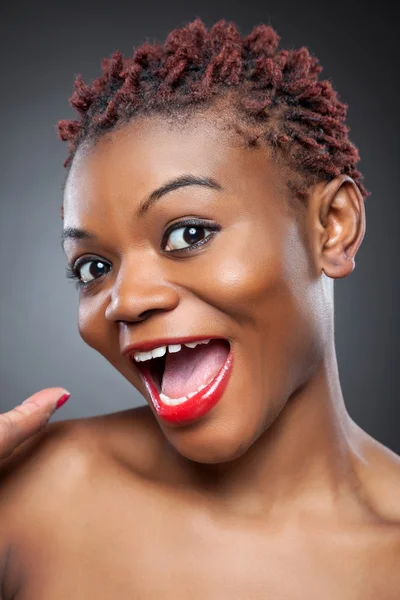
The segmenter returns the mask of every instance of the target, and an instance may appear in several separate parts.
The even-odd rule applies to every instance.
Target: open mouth
[[[162,416],[172,421],[182,420],[195,417],[206,412],[218,401],[225,385],[232,361],[232,354],[229,341],[225,339],[215,338],[159,347],[147,352],[135,352],[133,359],[139,370],[157,412]]]
[[[136,353],[136,363],[140,371],[144,368],[152,379],[155,388],[163,400],[179,400],[185,398],[189,398],[202,389],[212,381],[226,361],[230,348],[229,340],[219,339],[208,339],[184,344],[176,344],[162,347],[151,352],[141,353]],[[156,356],[165,350],[162,356]]]

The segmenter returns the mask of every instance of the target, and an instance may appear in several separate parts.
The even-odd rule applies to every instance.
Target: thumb
[[[63,404],[68,399],[70,395],[68,391],[62,388],[48,388],[35,393],[28,398],[21,404],[9,411],[0,415],[0,459],[9,456],[13,452],[15,448],[42,428],[46,424],[53,412]]]

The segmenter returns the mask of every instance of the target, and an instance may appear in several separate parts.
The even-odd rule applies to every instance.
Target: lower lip
[[[166,421],[172,423],[183,423],[193,421],[202,417],[210,411],[217,403],[221,398],[226,388],[232,369],[233,357],[231,349],[225,363],[213,380],[204,388],[186,401],[181,404],[174,406],[170,406],[163,403],[155,386],[148,367],[141,365],[140,370],[141,375],[156,411],[159,416]]]

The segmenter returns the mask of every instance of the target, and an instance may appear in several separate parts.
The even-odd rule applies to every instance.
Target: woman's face
[[[79,273],[88,284],[79,291],[79,331],[85,342],[98,351],[144,396],[169,442],[186,458],[206,463],[226,462],[240,456],[275,419],[293,393],[313,375],[321,359],[329,324],[320,275],[312,254],[305,218],[289,208],[289,193],[286,185],[287,173],[272,162],[264,148],[247,148],[240,137],[227,127],[211,112],[191,117],[186,123],[169,124],[161,116],[143,117],[101,138],[92,147],[77,153],[64,191],[64,228],[86,229],[94,238],[66,239],[65,250],[69,265],[79,264]],[[139,365],[121,352],[133,343],[140,348],[160,346],[159,340],[216,338],[228,340],[232,359],[231,370],[221,397],[205,414],[190,421],[168,421],[156,408],[140,374]],[[170,388],[187,385],[199,364],[212,375],[218,362],[227,359],[228,350],[204,344],[184,352],[199,352],[188,368],[171,362]],[[157,194],[146,210],[138,210],[152,193],[173,180],[185,177],[185,184]],[[194,177],[203,180],[204,184],[195,183]],[[191,225],[178,224],[191,219]]]

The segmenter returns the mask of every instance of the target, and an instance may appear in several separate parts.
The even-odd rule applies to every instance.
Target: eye
[[[104,274],[103,270],[106,268],[108,273],[112,266],[97,258],[90,259],[84,258],[77,261],[72,268],[68,266],[66,268],[66,277],[76,281],[76,286],[77,288],[86,286]]]
[[[210,240],[215,235],[215,231],[221,228],[215,224],[205,223],[194,221],[189,222],[183,222],[176,224],[165,233],[163,247],[166,252],[185,250],[191,248],[195,248],[202,245]]]
[[[86,262],[82,262],[75,267],[76,271],[80,277],[84,284],[88,283],[94,279],[97,279],[99,275],[102,275],[103,273],[97,273],[101,270],[109,267],[103,261],[97,260],[87,260]]]

